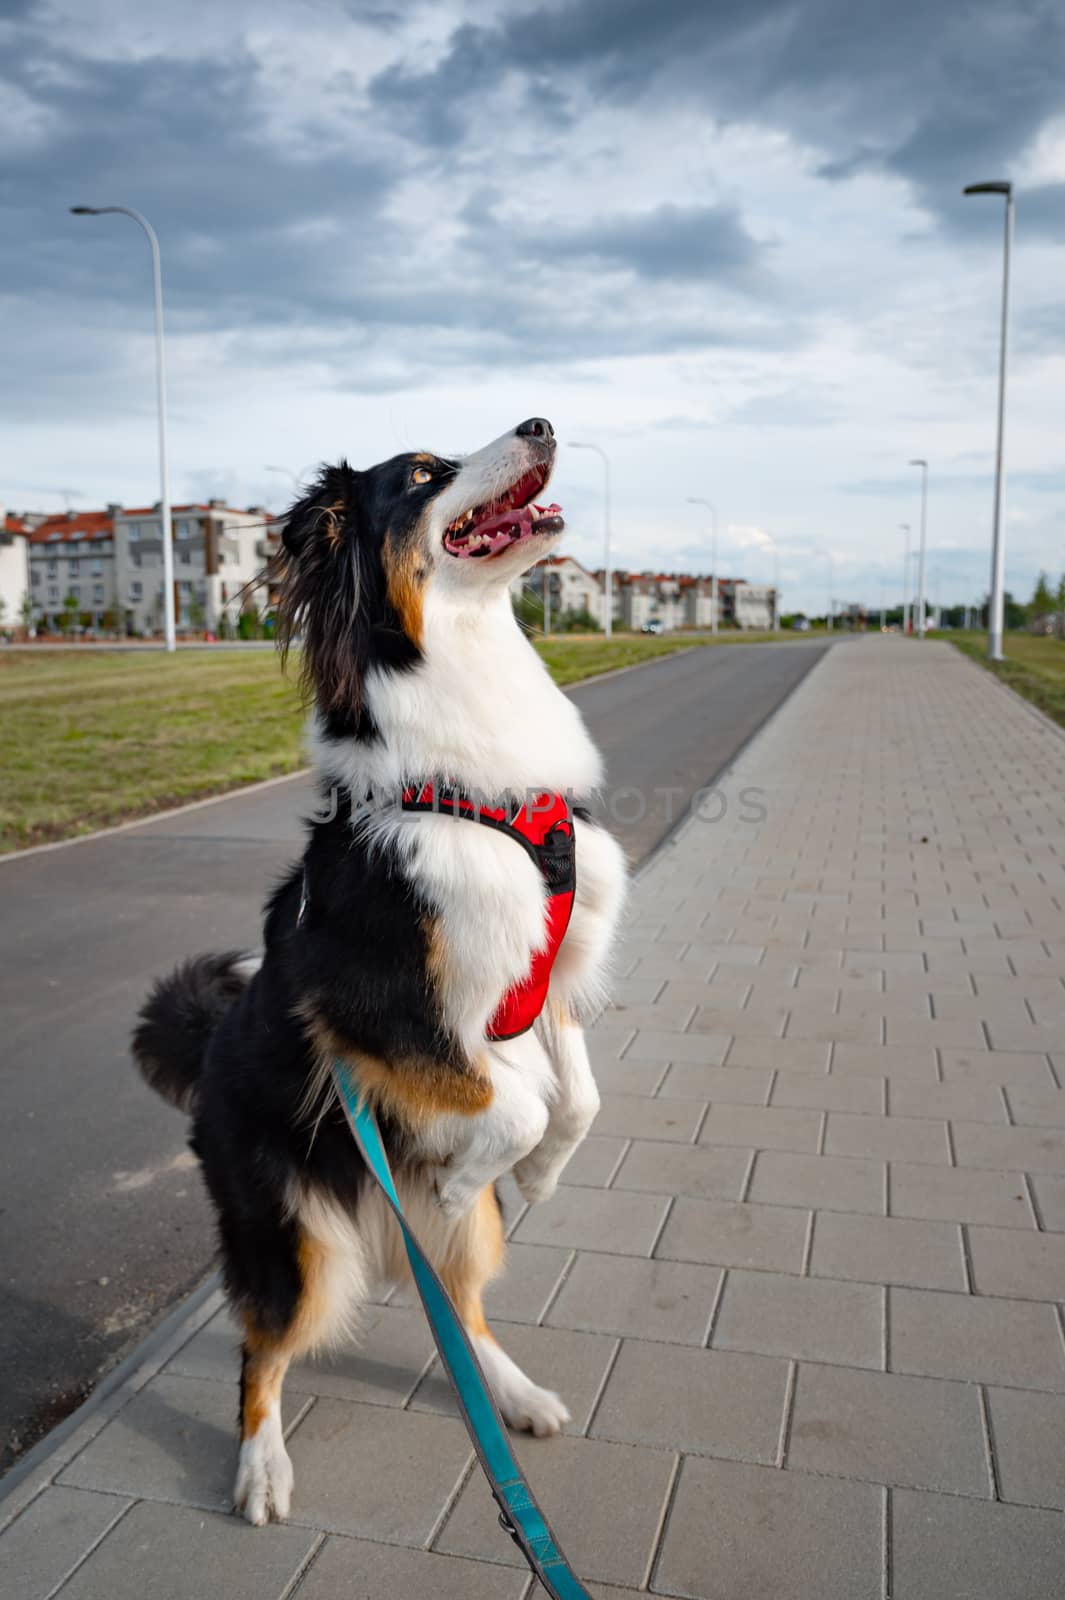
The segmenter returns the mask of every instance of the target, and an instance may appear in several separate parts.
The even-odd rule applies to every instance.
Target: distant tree
[[[1004,624],[1005,629],[1018,629],[1024,627],[1028,613],[1028,608],[1015,600],[1010,591],[1005,591],[1003,598]]]
[[[1065,613],[1065,573],[1063,573],[1058,582],[1055,596],[1056,608],[1059,613]]]
[[[57,620],[60,631],[64,634],[72,630],[78,610],[78,602],[73,594],[68,593],[63,602],[63,609]]]
[[[186,613],[189,624],[195,629],[203,628],[206,613],[204,605],[198,596],[193,596],[188,603]]]
[[[31,625],[33,616],[33,600],[28,591],[23,596],[20,607],[20,620],[23,627],[28,630]]]
[[[261,628],[259,620],[258,610],[253,602],[248,601],[241,611],[238,623],[238,635],[241,640],[257,639],[261,637]]]
[[[7,603],[6,598],[0,595],[0,629],[2,629],[7,610]]]
[[[1055,600],[1047,579],[1047,575],[1041,571],[1038,578],[1028,612],[1033,620],[1051,615],[1055,609]]]
[[[528,632],[542,632],[544,624],[544,611],[542,598],[528,589],[523,589],[518,595],[512,597],[512,604],[515,616],[523,628]]]
[[[570,609],[564,612],[559,621],[559,631],[565,633],[591,633],[600,631],[600,625],[585,606],[579,609]]]

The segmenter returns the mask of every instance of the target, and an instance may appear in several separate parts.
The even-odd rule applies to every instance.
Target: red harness
[[[488,1037],[497,1040],[511,1039],[529,1030],[541,1013],[546,1000],[553,965],[569,924],[575,892],[575,842],[571,808],[562,795],[543,792],[531,798],[516,811],[482,805],[455,791],[437,791],[430,782],[419,788],[412,786],[403,791],[402,810],[412,812],[444,813],[492,827],[516,841],[531,856],[543,878],[546,891],[546,946],[533,955],[528,975],[505,993],[487,1029]]]

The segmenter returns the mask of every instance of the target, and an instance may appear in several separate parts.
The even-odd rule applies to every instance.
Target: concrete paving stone
[[[955,1121],[951,1125],[958,1167],[998,1168],[1003,1167],[1065,1175],[1065,1130],[1056,1128],[994,1127],[975,1122]]]
[[[841,968],[801,968],[797,984],[797,994],[815,994],[821,991],[834,991],[844,994],[867,997],[872,1000],[883,997],[882,971],[877,968],[846,963]]]
[[[685,964],[698,964],[705,960],[711,965],[731,967],[752,967],[760,965],[765,953],[764,945],[730,942],[692,943],[685,954]]]
[[[928,1083],[936,1083],[936,1052],[932,1046],[891,1048],[879,1043],[866,1044],[840,1040],[833,1048],[831,1060],[832,1074],[898,1078],[906,1076]]]
[[[1020,1299],[1051,1301],[1065,1301],[1065,1236],[1057,1233],[1021,1233],[1015,1230],[986,1227],[970,1227],[967,1231],[974,1288],[977,1293]]]
[[[526,1581],[520,1573],[507,1573],[494,1563],[468,1561],[463,1558],[332,1535],[317,1556],[298,1590],[300,1600],[521,1600]]]
[[[582,1251],[545,1320],[552,1327],[602,1331],[618,1335],[701,1346],[705,1342],[710,1316],[718,1295],[722,1277],[721,1269],[660,1258],[649,1260]]]
[[[847,1077],[830,1074],[781,1073],[775,1079],[770,1100],[772,1107],[797,1107],[820,1110],[841,1110],[876,1115],[884,1112],[884,1081],[871,1077]]]
[[[1006,1085],[1014,1084],[1052,1086],[1054,1082],[1045,1055],[1002,1051],[973,1051],[945,1049],[940,1054],[944,1082],[987,1082]]]
[[[788,1018],[787,1039],[809,1039],[829,1041],[835,1044],[858,1044],[872,1047],[879,1044],[882,1036],[882,1024],[879,1016],[804,1013],[796,1010]]]
[[[979,1049],[987,1044],[983,1023],[970,1019],[897,1019],[889,1016],[885,1022],[885,1044],[890,1049],[901,1046],[929,1046],[969,1049]]]
[[[809,1221],[808,1211],[787,1209],[784,1205],[764,1206],[750,1203],[677,1198],[655,1253],[658,1258],[779,1272],[800,1273]]]
[[[1018,1125],[1045,1128],[1065,1128],[1065,1091],[1047,1084],[1034,1085],[1010,1085],[1005,1087],[1004,1092],[1013,1123]]]
[[[674,1034],[648,1029],[638,1031],[627,1053],[627,1057],[636,1060],[650,1060],[666,1064],[680,1061],[718,1065],[723,1064],[733,1037],[729,1034],[694,1033]]]
[[[626,1058],[597,1065],[595,1072],[597,1083],[601,1092],[654,1096],[668,1070],[668,1063],[657,1061],[640,1061]]]
[[[689,1002],[696,1008],[703,1005],[717,1005],[740,1008],[744,1005],[753,987],[747,968],[717,968],[707,981],[668,980],[662,998]]]
[[[946,1165],[950,1165],[950,1149],[947,1141],[946,1122],[896,1116],[876,1117],[829,1111],[823,1152],[830,1155],[860,1156]]]
[[[253,1530],[242,1520],[179,1507],[141,1503],[122,1519],[63,1589],[63,1595],[80,1600],[141,1600],[149,1593],[160,1600],[203,1600],[203,1596],[224,1592],[227,1600],[272,1600],[288,1592],[314,1548],[315,1531],[286,1525]]]
[[[287,1441],[295,1472],[292,1519],[320,1529],[419,1547],[427,1540],[450,1494],[456,1488],[472,1454],[464,1427],[451,1418],[349,1403],[329,1398],[318,1400]]]
[[[895,1489],[892,1494],[892,1564],[890,1593],[894,1600],[1059,1600],[1065,1560],[1065,1519],[1048,1511]]]
[[[923,957],[919,952],[890,952],[845,948],[843,952],[843,970],[854,975],[867,975],[871,973],[927,975]]]
[[[1021,996],[1017,994],[1010,996],[999,995],[992,999],[983,994],[969,995],[954,991],[942,993],[934,998],[934,1015],[939,1020],[962,1019],[986,1022],[992,1017],[999,1023],[1008,1022],[1013,1026],[1030,1023],[1032,1019]]]
[[[59,1481],[68,1485],[219,1510],[230,1509],[237,1454],[237,1395],[235,1385],[166,1375],[154,1378],[128,1402],[61,1474]],[[306,1403],[305,1397],[286,1390],[282,1410],[284,1423],[288,1426]]]
[[[767,1068],[781,1072],[827,1072],[832,1049],[831,1041],[788,1039],[752,1039],[736,1038],[725,1062],[730,1067]]]
[[[768,1600],[880,1600],[884,1535],[884,1493],[874,1485],[830,1481],[804,1474],[733,1462],[685,1458],[654,1578],[654,1592],[713,1600]]]
[[[781,1038],[788,1013],[785,1005],[749,1004],[742,1008],[719,1005],[707,1005],[698,1009],[690,1027],[690,1035],[703,1037],[756,1038]]]
[[[562,1187],[548,1202],[531,1207],[519,1225],[516,1237],[520,1242],[557,1245],[631,1255],[649,1256],[670,1203],[660,1195],[626,1192],[615,1188],[605,1191]]]
[[[799,1364],[788,1453],[788,1465],[822,1473],[915,1488],[927,1488],[987,1498],[992,1491],[978,1393],[972,1385],[836,1367]]]
[[[677,1194],[712,1199],[739,1200],[754,1152],[728,1147],[709,1148],[680,1146],[636,1140],[632,1144],[610,1188],[648,1191],[665,1195]]]
[[[914,992],[893,995],[863,990],[840,993],[839,1012],[844,1015],[878,1016],[886,1020],[929,1021],[933,1019],[930,997],[926,993]]]
[[[46,1600],[130,1506],[131,1502],[113,1495],[69,1488],[46,1487],[0,1536],[0,1568],[6,1600]]]
[[[613,985],[618,995],[623,994],[627,1005],[651,1005],[659,998],[665,998],[666,979],[626,976],[623,982],[619,981]],[[608,1007],[605,1016],[615,1021],[626,1021],[625,1017],[617,1012],[615,1007]],[[671,995],[669,999],[679,999],[684,997]]]
[[[626,982],[633,978],[640,982],[649,981],[664,982],[677,977],[689,979],[696,975],[699,969],[677,957],[653,953],[653,946],[651,951],[633,962],[629,970],[625,971],[626,956],[615,957],[612,964],[615,978]],[[707,963],[705,970],[700,974],[704,978],[709,975],[711,964]]]
[[[785,1206],[801,1206],[819,1209],[862,1212],[871,1215],[883,1215],[885,1211],[885,1168],[882,1162],[862,1159],[811,1155],[777,1151],[759,1151],[756,1157],[749,1193],[750,1200]]]
[[[680,1098],[702,1101],[717,1100],[730,1104],[765,1105],[768,1096],[772,1073],[768,1070],[700,1066],[688,1062],[672,1065],[656,1093],[659,1099]]]
[[[930,943],[926,955],[928,971],[935,976],[959,973],[977,978],[982,975],[1013,975],[1004,944],[1000,946],[988,945],[972,948],[966,951],[949,949],[942,942]]]
[[[1031,1180],[1042,1228],[1050,1231],[1065,1231],[1065,1179],[1038,1175]]]
[[[676,1003],[665,1000],[650,1004],[627,1004],[620,998],[626,994],[626,985],[621,985],[618,997],[604,1014],[603,1022],[621,1027],[648,1028],[670,1031],[683,1032],[698,1008],[693,1003]]]
[[[867,1283],[842,1283],[762,1272],[729,1271],[713,1333],[711,1347],[878,1369],[883,1368],[884,1289]]]
[[[1000,1020],[996,1014],[986,1021],[987,1034],[992,1050],[1048,1053],[1061,1043],[1062,1029],[1060,1024],[1043,1025],[1032,1022],[1026,1023],[1013,1023],[1007,1020]]]
[[[1031,1229],[1035,1225],[1022,1174],[978,1169],[941,1168],[926,1164],[921,1165],[896,1162],[890,1166],[889,1212],[892,1216],[986,1224],[1018,1229]]]
[[[879,1217],[872,1218],[825,1211],[815,1215],[810,1266],[812,1275],[885,1284],[906,1284],[924,1288],[966,1290],[967,1284],[960,1227],[956,1223]]]
[[[627,1138],[640,1138],[685,1144],[692,1142],[706,1109],[705,1102],[670,1097],[653,1099],[639,1096],[604,1093],[601,1098],[601,1107],[594,1126],[597,1134]]]
[[[783,1360],[722,1350],[701,1350],[630,1340],[624,1341],[590,1431],[593,1437],[770,1464],[777,1460],[786,1397],[788,1364]]]
[[[821,1125],[821,1113],[812,1110],[731,1105],[715,1102],[711,1106],[701,1129],[698,1142],[702,1145],[738,1145],[755,1148],[813,1152],[817,1150]]]
[[[922,963],[918,971],[887,970],[884,974],[884,986],[886,994],[922,993],[972,995],[974,982],[972,975],[965,971],[929,973],[925,970],[921,956],[910,957]]]
[[[1042,1394],[1026,1390],[991,1387],[987,1392],[992,1440],[1002,1500],[1065,1510],[1065,1396]]]
[[[1065,1391],[1065,1349],[1055,1309],[1050,1305],[964,1294],[939,1293],[903,1288],[889,1289],[889,1365],[893,1371],[1061,1392]]]
[[[620,1058],[629,1046],[635,1034],[635,1030],[627,1025],[621,1026],[611,1025],[601,1020],[587,1030],[587,1044],[591,1062],[596,1069],[608,1068],[611,1062]]]
[[[891,1080],[888,1098],[888,1111],[891,1117],[919,1117],[937,1120],[958,1118],[1001,1125],[1006,1123],[1005,1103],[999,1085],[979,1082],[960,1082],[933,1084],[899,1078]]]
[[[585,1429],[616,1349],[617,1340],[599,1331],[581,1331],[495,1322],[492,1327],[499,1344],[535,1382],[560,1394],[573,1419],[566,1426],[566,1432],[581,1433]],[[436,1361],[421,1382],[409,1410],[458,1418],[459,1413],[450,1382]]]
[[[581,1578],[639,1588],[651,1558],[666,1498],[675,1468],[675,1457],[667,1451],[649,1450],[595,1440],[565,1436],[551,1440],[515,1439],[515,1450],[562,1548]],[[495,1503],[479,1472],[474,1474],[465,1487],[434,1545],[437,1550],[525,1569],[524,1558],[500,1528]]]
[[[572,1157],[563,1172],[561,1182],[581,1187],[602,1187],[606,1185],[627,1147],[628,1141],[625,1137],[611,1137],[594,1134],[586,1137]]]

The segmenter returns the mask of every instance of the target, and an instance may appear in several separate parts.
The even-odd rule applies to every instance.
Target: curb
[[[983,666],[966,652],[951,644],[956,656],[965,662],[986,680],[990,680],[999,690],[1003,691],[1044,727],[1060,739],[1065,739],[1065,728],[1050,717],[1031,701],[1005,681],[991,668]]]

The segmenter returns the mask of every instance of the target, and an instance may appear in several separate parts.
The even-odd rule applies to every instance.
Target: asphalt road
[[[300,820],[311,799],[307,779],[296,778],[110,835],[1,863],[0,990],[3,1020],[0,1084],[0,1470],[62,1418],[210,1267],[213,1247],[209,1214],[181,1118],[145,1089],[131,1067],[127,1047],[130,1025],[151,978],[186,955],[210,948],[257,946],[261,903],[269,885],[300,848]],[[606,757],[609,778],[604,810],[634,864],[638,864],[829,646],[797,643],[698,649],[600,680],[572,691]]]

